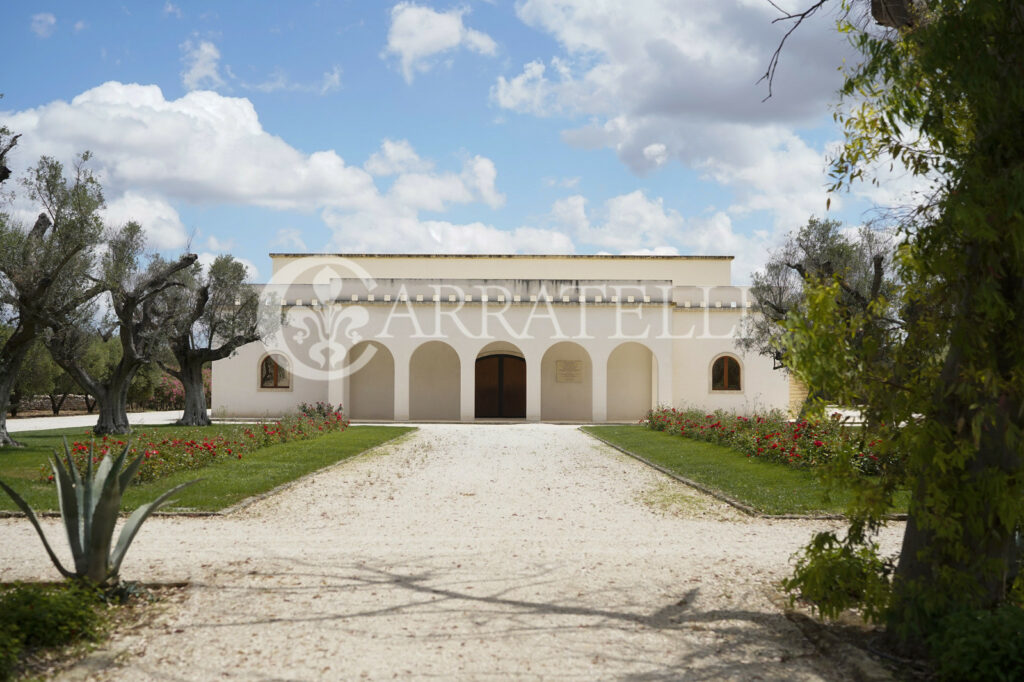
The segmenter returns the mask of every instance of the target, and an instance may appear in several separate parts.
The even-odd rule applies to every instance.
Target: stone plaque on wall
[[[556,360],[555,364],[556,378],[556,383],[582,383],[582,360]]]

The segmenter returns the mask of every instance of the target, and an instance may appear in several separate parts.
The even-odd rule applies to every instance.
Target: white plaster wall
[[[548,349],[543,356],[541,370],[541,419],[555,421],[592,421],[593,372],[591,359],[584,348],[578,344],[570,342],[559,342]],[[581,365],[580,382],[559,382],[557,374],[557,361],[579,361]]]
[[[212,366],[212,389],[211,406],[214,416],[247,417],[277,417],[298,412],[298,403],[305,402],[313,403],[327,399],[326,385],[295,374],[289,370],[291,386],[287,389],[264,389],[260,387],[259,366],[262,359],[266,354],[266,347],[257,342],[240,347],[233,357],[214,362]]]
[[[652,406],[654,367],[654,359],[650,349],[636,342],[627,342],[617,347],[609,356],[607,374],[607,391],[608,419],[612,421],[628,420],[633,421],[641,419]]]
[[[784,371],[772,369],[771,359],[751,354],[746,355],[737,350],[733,337],[743,311],[729,310],[678,310],[674,312],[675,333],[679,338],[673,345],[673,381],[672,404],[677,407],[695,406],[709,410],[721,409],[742,414],[773,409],[787,410],[789,395],[789,380]],[[711,368],[713,361],[724,353],[735,356],[741,365],[742,387],[741,391],[712,391],[711,386]]]
[[[457,353],[449,344],[439,341],[429,341],[418,347],[412,354],[409,373],[410,387],[410,419],[414,421],[419,420],[458,420],[460,416],[460,361]]]

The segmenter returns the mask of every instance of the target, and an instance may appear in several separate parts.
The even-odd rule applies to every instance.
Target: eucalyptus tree
[[[142,366],[155,360],[168,330],[172,328],[178,312],[171,303],[169,290],[183,286],[176,276],[196,262],[196,254],[185,254],[170,262],[155,256],[149,257],[146,264],[144,232],[138,223],[131,221],[109,236],[95,281],[106,294],[102,302],[109,308],[98,325],[104,338],[112,338],[116,332],[120,353],[116,361],[99,373],[89,370],[84,360],[94,314],[76,308],[62,317],[54,317],[49,324],[47,345],[56,361],[97,401],[99,409],[98,420],[94,430],[95,434],[126,433],[130,431],[127,415],[128,395],[132,380]]]
[[[102,239],[103,227],[97,211],[104,205],[100,184],[85,166],[90,156],[86,152],[77,160],[70,178],[65,178],[63,165],[53,159],[44,156],[29,173],[23,184],[29,199],[43,208],[30,230],[9,212],[0,212],[0,313],[11,330],[0,346],[0,447],[17,445],[7,432],[6,415],[11,392],[27,353],[45,327],[54,319],[68,316],[100,293],[103,287],[88,278],[95,262],[95,251]],[[10,138],[5,144],[0,134],[0,150],[10,147]]]
[[[240,346],[260,340],[273,331],[269,325],[261,324],[259,309],[260,295],[258,289],[247,283],[246,266],[229,255],[220,255],[205,269],[198,265],[181,273],[184,286],[172,292],[174,307],[180,311],[167,340],[177,366],[163,364],[164,370],[181,381],[184,391],[184,413],[178,424],[194,426],[209,425],[202,373],[205,366],[214,361],[231,356]]]

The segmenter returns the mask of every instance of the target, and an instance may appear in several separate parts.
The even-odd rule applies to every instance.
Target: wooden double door
[[[484,356],[476,360],[475,371],[475,417],[480,418],[526,418],[526,365],[524,359],[517,356],[502,354]]]

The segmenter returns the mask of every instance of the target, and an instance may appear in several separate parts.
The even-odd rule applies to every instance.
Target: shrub
[[[654,430],[730,447],[748,456],[802,468],[819,466],[840,457],[849,458],[860,473],[876,474],[895,463],[895,456],[885,450],[883,443],[860,429],[851,428],[844,424],[837,413],[828,419],[816,421],[790,420],[779,410],[747,417],[718,411],[711,413],[697,410],[660,407],[650,411],[641,423]]]
[[[334,431],[344,430],[349,424],[341,412],[335,411],[323,417],[292,416],[278,421],[255,424],[240,424],[222,429],[212,435],[203,427],[175,429],[170,433],[161,430],[139,431],[133,435],[129,453],[132,457],[142,455],[143,461],[131,483],[138,484],[155,480],[179,471],[198,470],[219,459],[241,459],[249,453],[275,443],[309,439]],[[84,473],[89,462],[90,441],[75,441],[71,446],[72,461],[79,472]],[[127,442],[116,436],[105,436],[95,441],[94,464],[113,449],[127,446]],[[39,476],[42,481],[53,481],[53,475],[48,466],[41,466]]]
[[[942,680],[1024,680],[1024,608],[1010,604],[1005,604],[993,610],[959,612],[949,616],[944,620],[939,632],[930,638],[929,646],[936,671]]]
[[[325,419],[333,415],[342,413],[342,407],[340,403],[336,408],[329,402],[319,401],[314,404],[303,402],[299,404],[299,410],[302,415],[309,418],[318,419]]]
[[[0,592],[0,680],[7,680],[12,676],[21,652],[25,649],[61,646],[83,640],[95,641],[103,634],[105,619],[100,609],[101,599],[98,591],[77,583],[66,583],[58,585],[31,585],[17,584]]]

